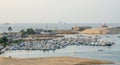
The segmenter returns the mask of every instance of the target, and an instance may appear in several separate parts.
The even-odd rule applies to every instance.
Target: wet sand
[[[99,64],[112,64],[115,62],[101,60],[91,59],[81,58],[67,57],[48,57],[44,58],[46,57],[40,58],[12,58],[4,57],[0,57],[0,65],[84,65]]]

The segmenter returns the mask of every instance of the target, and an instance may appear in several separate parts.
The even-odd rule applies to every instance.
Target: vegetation
[[[24,29],[20,31],[21,33],[21,37],[23,38],[28,35],[33,34],[35,34],[35,31],[31,28],[29,28],[25,30]]]
[[[33,34],[35,34],[35,32],[32,28],[28,28],[26,32],[28,35]]]
[[[8,27],[8,31],[11,32],[12,31],[12,27]]]
[[[44,32],[55,32],[55,30],[44,30]]]
[[[19,32],[21,32],[21,36],[23,39],[26,33],[26,31],[24,29]]]
[[[0,39],[0,43],[5,47],[8,45],[8,41],[7,37],[3,37]]]

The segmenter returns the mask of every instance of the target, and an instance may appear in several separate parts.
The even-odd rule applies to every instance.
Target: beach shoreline
[[[100,64],[114,64],[114,62],[110,61],[100,60],[94,59],[80,58],[72,57],[68,57],[62,56],[64,57],[47,57],[33,58],[19,58],[5,57],[0,57],[0,65],[85,65]]]

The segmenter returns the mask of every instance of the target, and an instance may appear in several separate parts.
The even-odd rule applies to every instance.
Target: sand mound
[[[90,29],[87,29],[81,32],[83,34],[120,34],[120,28],[94,28]]]

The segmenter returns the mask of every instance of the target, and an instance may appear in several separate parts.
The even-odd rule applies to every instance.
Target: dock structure
[[[30,36],[24,39],[26,40],[30,40],[28,39],[35,40],[52,40],[52,39],[64,37],[63,35],[28,35]]]

